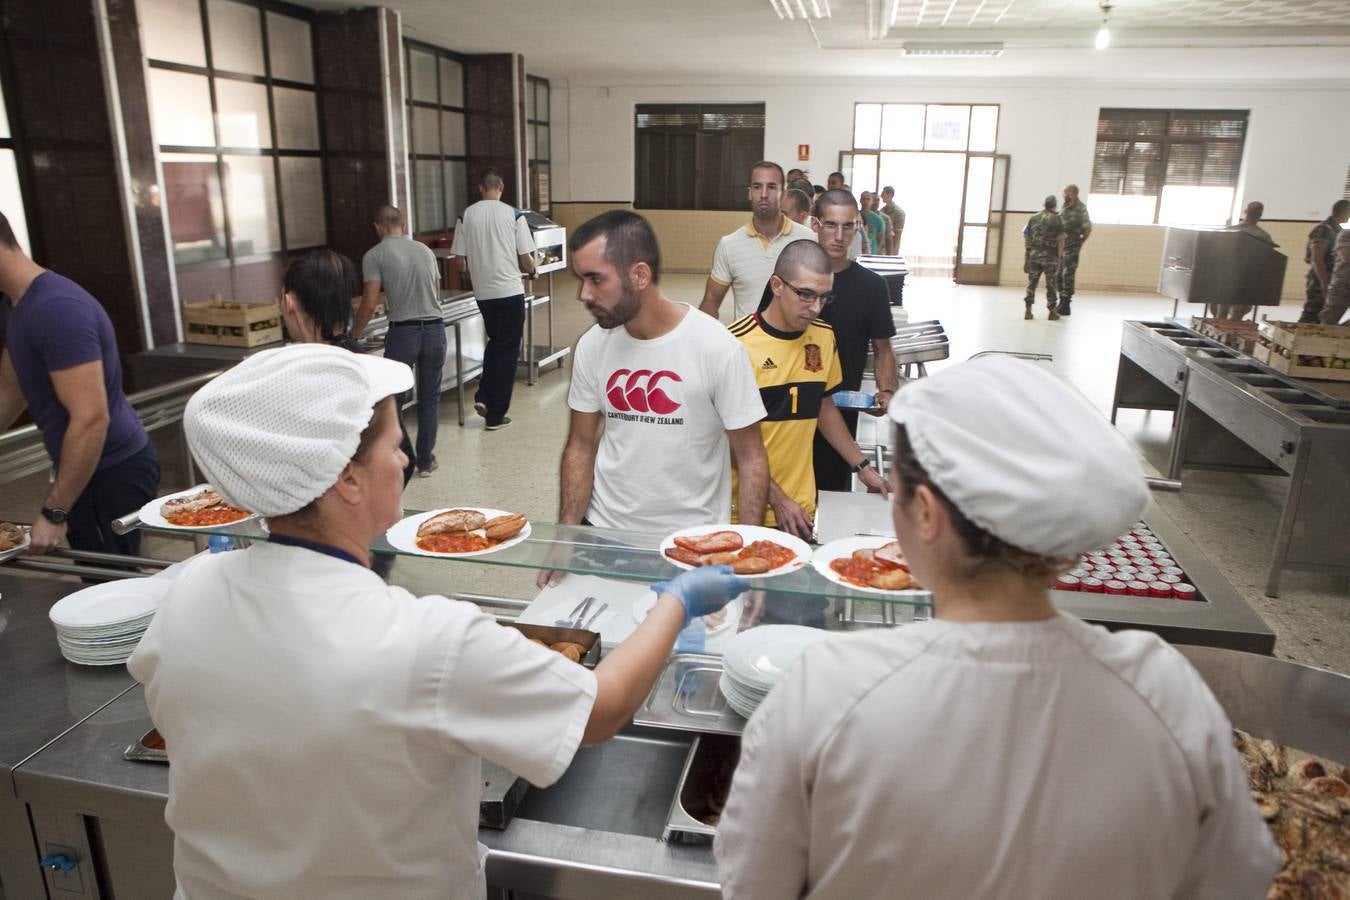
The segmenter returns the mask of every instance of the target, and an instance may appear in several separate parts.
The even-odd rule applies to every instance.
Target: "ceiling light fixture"
[[[902,47],[902,52],[906,56],[949,57],[997,57],[1002,55],[1004,48],[1003,43],[966,43],[906,42]]]
[[[816,19],[830,18],[832,14],[828,0],[769,0],[771,6],[780,19],[789,20],[818,18]]]
[[[1103,50],[1109,47],[1111,40],[1111,36],[1108,25],[1109,17],[1112,7],[1110,3],[1102,2],[1098,2],[1102,13],[1102,20],[1101,25],[1096,35],[1095,46],[1096,50]]]

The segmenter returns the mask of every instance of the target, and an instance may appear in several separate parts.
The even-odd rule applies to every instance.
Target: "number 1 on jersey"
[[[798,397],[799,387],[796,385],[792,385],[789,389],[789,393],[791,400],[790,414],[795,415],[798,410]]]

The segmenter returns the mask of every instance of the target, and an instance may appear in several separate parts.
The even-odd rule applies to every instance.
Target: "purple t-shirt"
[[[60,452],[69,417],[54,388],[50,373],[101,359],[110,419],[103,449],[97,468],[102,469],[126,460],[144,448],[149,438],[123,391],[121,366],[112,324],[105,310],[88,292],[69,279],[48,270],[36,278],[16,306],[7,298],[0,302],[0,328],[30,414],[41,433],[50,458],[59,466]]]

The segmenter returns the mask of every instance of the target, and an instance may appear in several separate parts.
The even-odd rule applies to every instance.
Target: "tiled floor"
[[[1261,593],[1286,480],[1276,477],[1188,472],[1182,493],[1155,493],[1154,500],[1221,570],[1278,635],[1278,655],[1350,674],[1350,578],[1292,572],[1284,574],[1281,598],[1271,600]],[[1153,295],[1083,293],[1075,299],[1073,316],[1054,323],[1046,320],[1040,298],[1035,321],[1023,322],[1019,289],[957,286],[940,279],[915,279],[906,289],[906,308],[912,320],[940,319],[950,337],[953,363],[985,350],[1029,351],[1054,355],[1054,365],[1105,413],[1109,411],[1117,364],[1121,322],[1128,319],[1170,316],[1172,302]],[[533,518],[555,520],[558,494],[557,465],[566,434],[568,369],[548,371],[535,386],[517,385],[510,428],[488,434],[471,411],[466,427],[457,427],[453,393],[445,396],[436,451],[442,467],[429,479],[414,479],[404,497],[409,509],[451,504],[473,504],[518,510]],[[397,580],[421,592],[477,593],[524,598],[533,596],[533,573],[467,563],[452,564],[401,559],[396,568]],[[1170,415],[1122,410],[1118,424],[1155,467],[1163,465]],[[592,321],[575,298],[575,282],[564,273],[556,278],[555,321],[560,339],[571,344]],[[25,483],[6,485],[0,495],[0,516],[30,520],[41,498],[42,479],[34,478]],[[668,296],[696,304],[702,293],[703,277],[670,273],[662,281]],[[147,554],[178,558],[190,550],[189,543],[151,538],[146,543]],[[181,486],[174,450],[165,449],[165,491]]]

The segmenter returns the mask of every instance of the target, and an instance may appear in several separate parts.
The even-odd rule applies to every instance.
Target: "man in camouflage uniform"
[[[1335,262],[1335,248],[1342,229],[1341,225],[1350,220],[1350,199],[1341,199],[1333,205],[1330,217],[1317,225],[1309,234],[1305,259],[1310,265],[1306,279],[1306,301],[1299,319],[1300,323],[1317,323],[1325,305],[1328,286]]]
[[[1024,269],[1028,276],[1024,319],[1033,319],[1033,307],[1037,285],[1043,273],[1046,277],[1046,293],[1050,320],[1058,320],[1056,283],[1059,261],[1064,251],[1066,241],[1062,221],[1056,210],[1058,200],[1053,194],[1045,197],[1043,210],[1032,217],[1023,231],[1026,249]]]
[[[1058,310],[1059,315],[1066,316],[1071,314],[1071,301],[1075,291],[1075,276],[1082,246],[1091,234],[1092,226],[1086,205],[1079,199],[1079,187],[1071,183],[1063,189],[1064,204],[1060,216],[1064,231],[1064,251],[1059,263],[1058,286],[1059,295]]]

